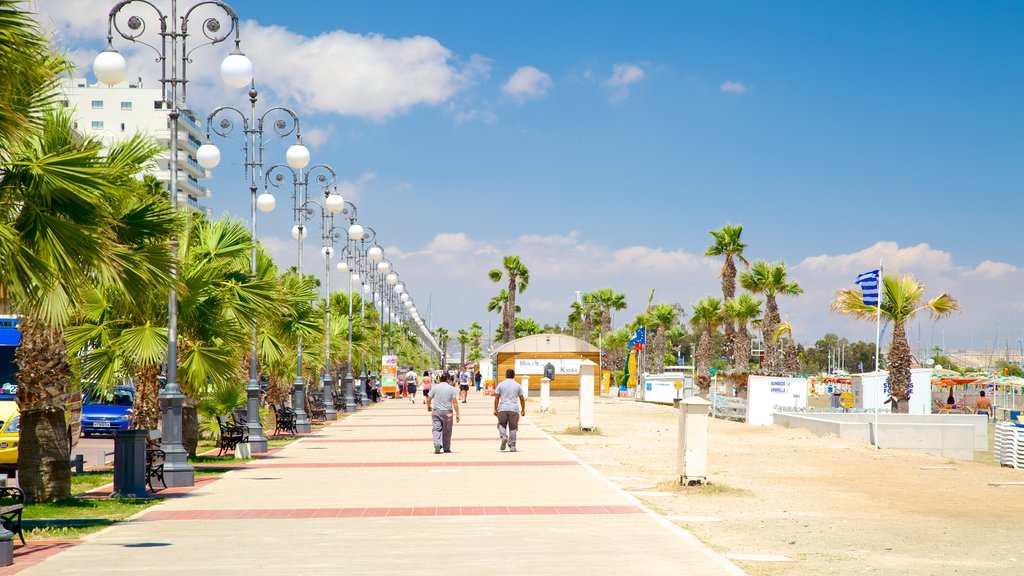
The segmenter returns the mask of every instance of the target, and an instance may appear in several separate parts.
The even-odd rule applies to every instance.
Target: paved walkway
[[[500,452],[490,398],[474,395],[462,406],[462,422],[456,425],[450,454],[434,455],[425,405],[398,399],[386,401],[337,422],[269,456],[150,509],[132,520],[87,537],[86,541],[18,573],[25,575],[158,574],[446,574],[563,574],[571,570],[590,575],[657,574],[744,574],[739,569],[605,480],[526,419],[522,422],[517,453]]]

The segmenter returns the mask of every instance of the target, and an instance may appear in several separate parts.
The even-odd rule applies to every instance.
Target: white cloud
[[[633,64],[614,64],[613,69],[612,76],[603,83],[611,92],[611,99],[616,102],[624,101],[629,95],[631,86],[641,81],[646,77],[643,68]]]
[[[459,111],[455,113],[454,118],[455,123],[458,125],[469,122],[478,121],[488,125],[494,124],[498,119],[497,115],[490,111],[482,110],[471,110],[467,111]]]
[[[241,48],[254,63],[256,84],[261,93],[261,101],[278,102],[295,107],[300,113],[336,113],[381,121],[420,105],[441,105],[488,75],[490,65],[487,59],[474,55],[463,61],[434,38],[423,36],[388,38],[378,34],[359,34],[336,30],[310,37],[295,33],[281,26],[265,26],[246,18],[242,11]],[[37,6],[42,24],[53,29],[59,41],[82,67],[79,75],[84,75],[96,53],[102,48],[110,2],[97,0],[38,0]],[[233,48],[230,41],[196,51],[188,69],[190,102],[203,106],[242,101],[244,92],[223,88],[219,76],[219,63]],[[129,63],[129,78],[142,77],[146,85],[155,86],[159,69],[153,62],[153,52],[148,48],[115,37],[115,47],[124,54]],[[203,7],[197,11],[191,24],[197,29],[205,16],[222,14],[215,9]],[[142,8],[134,11],[146,19],[150,31],[155,30],[155,18]]]
[[[737,81],[726,81],[720,85],[720,91],[729,94],[742,94],[748,91],[748,87],[741,82]]]
[[[1004,263],[994,262],[990,260],[985,260],[975,268],[975,272],[990,279],[994,279],[1008,275],[1019,271],[1019,269],[1012,265]]]
[[[553,84],[549,75],[532,66],[525,66],[518,69],[506,82],[500,90],[506,94],[520,101],[544,96]]]
[[[355,203],[361,196],[366,186],[376,179],[376,174],[372,172],[367,172],[362,174],[354,181],[344,180],[338,183],[338,190],[345,200]]]

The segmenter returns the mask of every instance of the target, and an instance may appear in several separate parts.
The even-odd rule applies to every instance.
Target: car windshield
[[[6,433],[18,433],[20,424],[20,415],[14,416],[8,425],[6,429]]]
[[[105,405],[132,406],[134,402],[134,391],[130,389],[116,389],[104,395],[100,395],[94,392],[87,393],[82,402],[87,405]]]

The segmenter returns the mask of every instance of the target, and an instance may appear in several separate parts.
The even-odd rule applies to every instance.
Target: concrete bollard
[[[145,430],[116,431],[114,439],[114,458],[113,497],[147,498],[146,479],[146,462],[145,449],[149,432]]]
[[[9,566],[14,564],[13,551],[13,543],[14,533],[0,526],[0,566]]]
[[[551,380],[548,378],[542,378],[540,381],[540,412],[546,412],[550,410],[550,384]]]
[[[252,458],[251,445],[249,442],[237,444],[234,451],[233,451],[235,459],[248,459]]]
[[[522,378],[521,385],[524,398],[529,399],[529,375],[523,375]]]
[[[579,425],[582,430],[590,430],[594,428],[594,399],[595,373],[597,364],[589,360],[582,360],[580,368],[579,393],[579,409],[578,413]]]
[[[679,402],[679,409],[677,452],[677,471],[680,477],[680,483],[686,485],[706,482],[707,476],[708,420],[710,402],[698,396],[692,396]]]

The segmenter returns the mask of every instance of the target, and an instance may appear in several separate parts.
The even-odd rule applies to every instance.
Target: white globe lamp
[[[326,209],[332,213],[337,213],[343,210],[345,202],[343,198],[340,194],[335,193],[328,195],[325,201]]]
[[[291,234],[294,240],[298,240],[306,238],[308,234],[308,228],[302,225],[296,225],[292,227]]]
[[[93,64],[93,72],[99,82],[112,86],[116,85],[123,81],[127,73],[127,64],[123,56],[113,48],[109,47],[95,57]]]
[[[300,169],[306,167],[310,161],[310,154],[308,149],[300,143],[296,143],[289,147],[286,153],[286,160],[289,166],[296,169]]]
[[[357,224],[352,224],[348,230],[348,235],[351,240],[361,240],[364,236],[364,229],[361,225]]]
[[[218,147],[211,143],[207,142],[198,148],[196,154],[196,160],[203,168],[210,169],[215,168],[221,162],[221,154]]]
[[[265,212],[270,212],[276,207],[276,200],[274,196],[268,192],[265,191],[257,197],[257,206],[260,211]]]
[[[348,272],[348,266],[347,262],[343,261],[337,263],[336,268],[339,273],[343,273],[343,274]]]
[[[378,262],[382,259],[384,254],[382,248],[377,245],[373,245],[367,252],[367,256],[370,260],[374,262]]]
[[[388,285],[394,285],[398,282],[398,278],[397,274],[393,273],[393,272],[386,275],[385,279]]]
[[[253,66],[251,61],[242,53],[236,52],[227,56],[221,63],[220,71],[223,82],[228,86],[232,88],[242,88],[251,84],[253,77]]]

